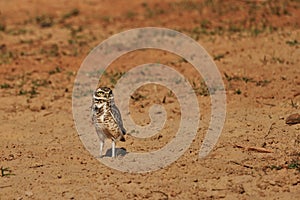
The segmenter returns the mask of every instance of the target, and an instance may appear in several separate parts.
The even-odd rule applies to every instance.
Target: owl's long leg
[[[115,157],[115,142],[116,141],[112,140],[112,157]]]
[[[104,141],[101,140],[100,143],[100,157],[101,159],[102,155],[104,145]]]

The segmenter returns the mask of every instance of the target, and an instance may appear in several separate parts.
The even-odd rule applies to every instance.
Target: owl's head
[[[106,87],[98,87],[100,88],[96,89],[93,96],[94,100],[99,101],[109,101],[113,100],[114,97],[113,96],[112,90],[110,88]]]

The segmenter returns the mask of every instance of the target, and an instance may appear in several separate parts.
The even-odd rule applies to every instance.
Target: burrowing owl
[[[98,135],[100,140],[100,157],[102,156],[102,152],[104,145],[106,139],[112,139],[112,157],[115,157],[115,143],[120,140],[121,141],[125,141],[124,135],[126,134],[126,130],[124,129],[122,120],[121,115],[119,110],[115,104],[113,94],[111,89],[107,87],[100,87],[96,89],[93,95],[92,112],[92,119],[96,129]]]

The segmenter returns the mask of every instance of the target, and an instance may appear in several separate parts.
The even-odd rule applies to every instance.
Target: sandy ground
[[[1,168],[0,187],[0,199],[298,199],[300,194],[300,124],[287,125],[285,121],[290,114],[299,113],[300,101],[300,2],[283,0],[275,1],[219,1],[215,0],[191,1],[129,1],[116,0],[113,4],[108,0],[66,1],[8,1],[0,0],[0,95],[1,99],[0,110],[0,164]],[[113,87],[120,74],[140,64],[150,62],[159,62],[170,66],[182,73],[195,89],[201,112],[200,126],[196,137],[190,147],[177,161],[162,169],[152,172],[137,174],[121,172],[110,168],[101,163],[88,152],[82,143],[75,128],[72,112],[72,90],[77,71],[90,50],[113,34],[134,28],[147,26],[166,27],[186,34],[199,42],[208,52],[215,61],[221,74],[226,87],[227,101],[227,113],[224,128],[217,144],[210,154],[204,160],[197,156],[210,120],[210,98],[200,76],[196,76],[189,63],[183,62],[181,58],[166,52],[154,50],[138,51],[123,56],[111,65],[102,83]],[[146,139],[135,138],[129,135],[126,142],[116,144],[130,152],[146,152],[160,149],[169,142],[178,128],[180,121],[180,108],[175,96],[162,86],[147,85],[137,90],[129,108],[137,124],[142,125],[149,123],[148,108],[152,103],[161,103],[169,114],[166,125],[157,135]]]

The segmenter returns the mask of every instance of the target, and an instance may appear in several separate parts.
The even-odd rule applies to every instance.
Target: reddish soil
[[[300,113],[300,0],[257,1],[243,0],[222,1],[218,0],[184,1],[159,0],[147,1],[97,1],[93,0],[81,1],[22,1],[0,1],[0,132],[1,136],[0,145],[0,199],[297,199],[300,195],[300,124],[288,125],[285,121],[290,114]],[[110,168],[101,163],[88,152],[80,140],[74,124],[72,112],[72,90],[77,71],[90,50],[112,35],[130,29],[149,26],[170,28],[186,34],[198,41],[214,59],[222,76],[226,87],[227,101],[227,113],[225,125],[219,140],[212,152],[204,159],[198,158],[199,148],[207,130],[210,118],[210,97],[203,86],[201,76],[195,76],[195,71],[190,64],[180,61],[180,57],[158,50],[137,51],[121,57],[110,66],[107,74],[102,83],[113,87],[114,83],[111,78],[140,64],[159,61],[179,71],[193,84],[196,90],[202,117],[197,136],[187,151],[174,163],[160,170],[138,174],[125,173]],[[180,108],[175,96],[169,93],[166,88],[147,85],[136,91],[136,97],[131,102],[130,109],[137,124],[144,125],[149,123],[148,109],[151,104],[158,103],[164,105],[169,115],[166,126],[157,135],[145,140],[128,136],[126,143],[117,143],[118,147],[124,147],[129,152],[146,152],[161,148],[171,140],[180,122]]]

